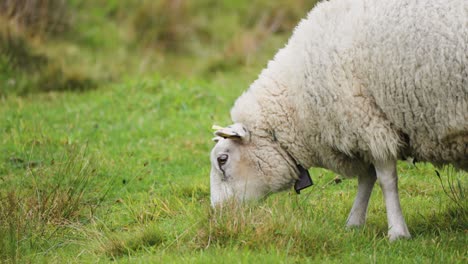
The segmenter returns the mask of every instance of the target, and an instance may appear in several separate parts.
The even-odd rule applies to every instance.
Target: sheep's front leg
[[[355,199],[353,206],[347,220],[347,227],[356,227],[364,225],[366,220],[366,216],[369,200],[374,186],[376,181],[376,177],[375,168],[371,167],[368,174],[359,175],[358,180],[358,192]]]
[[[398,180],[396,168],[396,160],[380,162],[374,162],[377,178],[382,189],[386,206],[388,222],[388,228],[389,226],[388,234],[391,241],[401,238],[409,238],[411,237],[404,219],[401,208],[399,199],[398,188]]]

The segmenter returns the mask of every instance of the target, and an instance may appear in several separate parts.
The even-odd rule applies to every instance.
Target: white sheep
[[[374,184],[378,180],[383,192],[387,211],[390,241],[410,235],[400,208],[397,183],[396,161],[410,156],[420,161],[427,161],[437,165],[451,164],[468,171],[468,2],[464,0],[332,0],[319,3],[297,27],[287,45],[281,49],[246,92],[238,98],[230,114],[235,125],[215,131],[217,143],[211,153],[211,202],[214,207],[233,197],[237,200],[255,199],[295,186],[297,191],[311,184],[306,168],[323,167],[345,176],[358,178],[358,193],[347,221],[347,227],[364,225],[369,200]]]

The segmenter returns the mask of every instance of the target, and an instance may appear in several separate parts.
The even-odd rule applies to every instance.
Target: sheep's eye
[[[226,163],[228,159],[228,155],[227,154],[223,154],[221,155],[217,158],[218,164],[220,167]]]

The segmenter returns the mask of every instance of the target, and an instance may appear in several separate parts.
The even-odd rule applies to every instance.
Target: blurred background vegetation
[[[198,0],[194,1],[184,0],[116,0],[102,1],[80,0],[0,0],[0,96],[45,91],[75,90],[79,91],[96,88],[103,83],[117,81],[122,78],[153,74],[190,77],[195,75],[210,78],[221,72],[261,68],[277,49],[283,45],[298,22],[317,1],[311,0],[279,0],[275,1],[265,0]]]
[[[260,205],[216,212],[209,209],[209,150],[211,146],[211,124],[228,124],[231,104],[287,40],[295,26],[315,4],[314,0],[0,0],[0,263],[106,263],[111,261],[149,263],[278,263],[314,262],[321,263],[467,263],[466,242],[467,222],[466,175],[450,169],[435,173],[432,165],[400,163],[399,170],[402,188],[402,206],[408,209],[405,213],[414,239],[390,244],[386,238],[387,229],[383,199],[379,187],[370,205],[368,227],[356,232],[344,230],[343,225],[356,191],[356,181],[344,180],[338,185],[336,173],[317,168],[310,171],[317,183],[300,196],[287,194],[272,196]]]

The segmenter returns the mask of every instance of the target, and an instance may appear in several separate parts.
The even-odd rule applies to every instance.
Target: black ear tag
[[[299,173],[299,178],[295,183],[294,188],[297,194],[301,194],[300,193],[301,190],[311,186],[313,185],[313,182],[308,171],[303,167],[300,165],[298,165]]]

